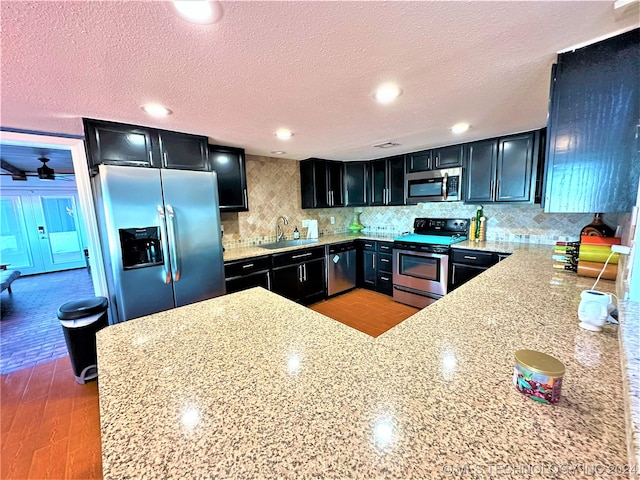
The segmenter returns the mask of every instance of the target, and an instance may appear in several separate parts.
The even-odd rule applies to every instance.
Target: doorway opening
[[[58,137],[38,134],[0,131],[0,146],[2,153],[0,184],[0,258],[6,269],[19,271],[21,275],[12,283],[12,294],[6,290],[1,293],[0,330],[0,373],[4,374],[68,355],[63,333],[56,314],[58,307],[66,302],[94,296],[102,287],[100,276],[103,266],[94,261],[100,257],[99,250],[89,266],[89,252],[96,252],[95,215],[91,201],[88,172],[82,171],[77,180],[74,173],[78,165],[86,164],[82,139]],[[56,172],[46,176],[30,174],[35,160],[45,156],[51,160],[48,164]]]

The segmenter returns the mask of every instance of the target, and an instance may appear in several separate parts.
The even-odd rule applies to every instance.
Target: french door
[[[77,192],[54,193],[33,191],[14,191],[3,189],[0,205],[0,261],[4,264],[10,264],[8,268],[20,270],[22,275],[50,272],[82,267],[86,265],[84,251],[86,240],[78,203]]]

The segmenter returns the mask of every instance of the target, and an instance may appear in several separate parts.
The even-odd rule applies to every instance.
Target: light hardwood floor
[[[311,305],[311,309],[372,336],[375,338],[420,310],[416,308],[395,302],[391,297],[365,289],[357,289],[335,297],[328,300]]]

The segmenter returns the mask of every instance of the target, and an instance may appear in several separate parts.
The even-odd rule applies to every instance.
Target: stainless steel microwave
[[[455,168],[443,169],[411,173],[406,174],[405,178],[407,197],[407,203],[413,204],[423,202],[431,202],[458,201],[462,200],[461,190],[462,184],[462,174],[463,170],[460,166]]]

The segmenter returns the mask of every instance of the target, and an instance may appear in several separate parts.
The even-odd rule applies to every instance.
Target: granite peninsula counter
[[[491,478],[628,478],[623,390],[617,327],[608,324],[601,334],[579,329],[576,315],[580,291],[591,286],[592,280],[554,270],[549,249],[532,246],[516,250],[510,257],[376,339],[262,289],[257,288],[115,325],[98,332],[99,387],[104,479],[225,478]],[[514,351],[523,348],[538,349],[559,358],[566,366],[561,402],[554,406],[541,405],[522,396],[511,384]],[[614,290],[613,282],[601,282],[599,289]]]

